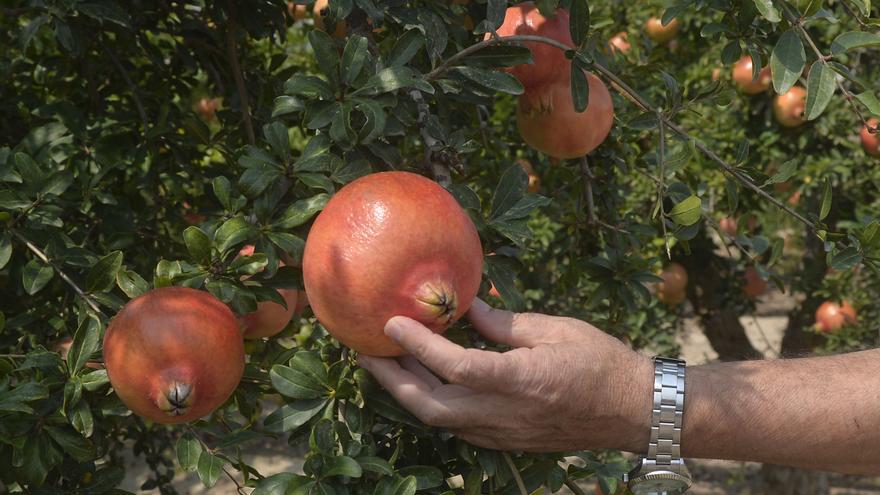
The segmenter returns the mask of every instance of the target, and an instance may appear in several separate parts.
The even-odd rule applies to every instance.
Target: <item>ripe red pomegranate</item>
[[[826,301],[820,305],[815,314],[816,324],[816,329],[821,332],[830,333],[836,332],[846,325],[857,323],[857,314],[855,310],[849,302],[844,301],[840,304],[832,301]]]
[[[753,266],[749,266],[744,273],[744,279],[745,283],[743,287],[743,292],[748,298],[753,299],[759,297],[765,293],[768,285],[766,281],[762,279],[756,268]]]
[[[628,36],[627,32],[623,31],[614,35],[609,41],[609,45],[612,53],[616,53],[619,52],[623,54],[628,53],[631,48],[631,45],[628,41]]]
[[[294,21],[298,21],[304,19],[308,16],[308,10],[305,4],[297,4],[292,1],[287,1],[287,7],[288,13]]]
[[[342,343],[362,353],[375,356],[394,356],[404,354],[403,350],[383,334],[384,325],[392,316],[401,315],[416,319],[439,334],[467,311],[480,286],[483,260],[480,240],[475,227],[467,214],[447,191],[434,182],[417,174],[396,171],[371,174],[349,183],[335,194],[315,221],[306,241],[303,263],[304,284],[312,309],[320,322]]]
[[[656,293],[659,300],[671,306],[679,305],[686,297],[686,289],[688,281],[688,277],[686,269],[680,263],[672,262],[661,272],[660,277],[664,280],[656,284]]]
[[[112,320],[106,331],[103,344],[105,365],[113,388],[126,406],[138,415],[156,422],[169,424],[193,421],[214,411],[232,394],[243,373],[245,359],[242,336],[235,316],[227,306],[207,292],[181,287],[166,287],[152,290],[130,301]]]
[[[653,40],[656,44],[661,45],[668,43],[676,36],[680,29],[680,23],[677,18],[673,18],[668,24],[664,26],[659,18],[655,17],[651,17],[645,24],[644,28],[648,37]]]
[[[734,237],[737,235],[738,227],[738,223],[735,217],[724,217],[719,222],[719,227],[722,232],[729,236]]]
[[[274,301],[258,301],[257,310],[239,317],[243,328],[243,337],[247,339],[254,339],[274,336],[283,330],[290,321],[294,314],[298,314],[297,309],[299,305],[298,296],[300,292],[295,289],[278,289],[279,294],[284,298],[287,308]],[[249,245],[242,248],[239,253],[240,256],[249,256],[253,254],[255,249],[253,245]],[[285,266],[283,261],[280,266]]]
[[[863,148],[868,155],[875,156],[880,156],[880,130],[872,134],[869,130],[868,125],[872,128],[877,129],[880,124],[876,118],[872,118],[867,121],[868,126],[863,126],[860,135]]]
[[[219,106],[219,100],[216,98],[202,98],[195,104],[195,110],[205,121],[216,121],[216,112]]]
[[[745,55],[737,61],[732,70],[732,79],[744,94],[754,95],[768,90],[771,86],[772,78],[770,67],[766,66],[761,69],[757,79],[753,79],[753,64],[751,56]]]
[[[609,134],[613,121],[614,109],[610,93],[604,83],[593,74],[587,73],[589,88],[589,104],[583,112],[575,112],[569,81],[552,84],[524,93],[519,99],[517,110],[517,123],[523,140],[533,148],[550,156],[562,159],[578,158],[585,155],[599,146]]]
[[[533,2],[524,2],[507,8],[503,24],[496,30],[499,37],[522,35],[542,36],[550,38],[571,47],[575,46],[570,36],[569,15],[565,9],[557,9],[554,17],[548,18],[543,16]],[[535,42],[526,42],[522,44],[531,50],[533,61],[529,64],[522,64],[505,69],[516,77],[527,90],[545,85],[559,80],[561,75],[570,74],[570,61],[565,56],[563,50],[543,43]],[[492,35],[487,33],[485,40]]]
[[[806,122],[804,115],[806,98],[806,90],[799,86],[794,86],[787,92],[776,96],[774,100],[773,107],[774,114],[778,123],[784,127],[792,128],[797,127]]]

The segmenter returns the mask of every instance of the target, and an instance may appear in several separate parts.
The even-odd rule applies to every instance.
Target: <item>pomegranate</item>
[[[664,26],[659,18],[655,17],[651,17],[645,24],[644,28],[648,37],[658,45],[662,45],[668,43],[676,36],[680,29],[680,23],[677,18],[673,18],[668,24]]]
[[[297,4],[292,1],[288,1],[287,5],[288,13],[293,20],[298,21],[306,18],[308,14],[307,6],[303,4]]]
[[[517,162],[524,170],[528,176],[528,187],[527,191],[530,193],[536,193],[540,191],[540,178],[535,171],[533,167],[529,161],[525,159],[518,159]]]
[[[722,70],[718,67],[717,67],[712,70],[711,76],[711,80],[714,81],[718,81],[721,77]]]
[[[738,227],[738,223],[735,217],[724,217],[719,222],[719,227],[722,232],[729,236],[734,237],[737,235]]]
[[[313,7],[313,15],[315,27],[323,31],[326,31],[324,20],[324,12],[329,6],[329,0],[316,0]],[[343,19],[338,19],[336,23],[334,32],[329,34],[336,38],[345,38],[347,34],[347,22]]]
[[[245,354],[240,329],[234,314],[227,306],[207,292],[181,287],[165,287],[152,290],[128,302],[112,320],[104,336],[104,360],[112,386],[125,405],[138,415],[159,423],[179,423],[192,421],[212,412],[230,396],[238,384],[244,370]]]
[[[872,118],[867,121],[868,126],[863,126],[860,136],[863,148],[868,155],[875,156],[880,156],[880,131],[877,131],[872,134],[868,127],[875,129],[877,129],[880,124],[876,118]]]
[[[830,333],[836,332],[846,325],[857,323],[857,314],[855,310],[849,302],[844,301],[840,304],[832,301],[826,301],[820,305],[815,314],[816,324],[816,329],[821,332]]]
[[[805,89],[799,86],[794,86],[787,92],[776,96],[774,100],[773,107],[774,115],[778,123],[784,127],[792,128],[800,126],[806,121],[804,116],[806,97],[806,93]]]
[[[331,334],[344,344],[362,353],[375,356],[395,356],[404,354],[404,350],[384,335],[384,325],[392,316],[401,315],[416,319],[439,334],[467,311],[480,286],[483,260],[480,240],[475,227],[467,214],[447,191],[431,180],[413,173],[395,171],[376,173],[359,178],[340,189],[331,199],[315,221],[306,241],[303,263],[304,281],[310,304],[317,318]]]
[[[211,122],[216,121],[216,112],[219,106],[219,100],[216,98],[202,98],[195,104],[195,111],[205,120]]]
[[[628,41],[628,34],[625,32],[619,32],[612,37],[609,41],[609,46],[612,53],[618,53],[624,54],[628,53],[631,48],[631,44]]]
[[[521,35],[530,35],[547,37],[571,47],[574,45],[570,35],[569,14],[565,9],[557,9],[554,17],[548,19],[542,15],[533,2],[522,2],[507,9],[503,23],[497,30],[498,36],[503,37]],[[526,42],[522,44],[531,50],[533,62],[515,66],[505,69],[516,77],[527,90],[553,83],[570,74],[570,61],[565,56],[564,51],[556,47],[537,42]],[[485,40],[492,35],[487,32]]]
[[[677,305],[684,301],[686,295],[685,291],[688,281],[687,271],[680,263],[672,262],[661,272],[660,277],[664,280],[656,284],[656,293],[659,300],[671,306]]]
[[[753,299],[757,298],[765,293],[768,285],[766,281],[762,279],[756,268],[754,266],[750,266],[745,270],[744,277],[744,281],[743,292],[748,298]]]
[[[253,339],[273,336],[282,331],[290,321],[294,314],[297,314],[299,290],[293,289],[278,289],[279,294],[284,298],[287,308],[273,301],[258,301],[257,310],[239,317],[243,328],[243,337],[247,339]],[[240,256],[249,256],[253,254],[255,249],[253,245],[249,245],[242,248],[239,253]],[[284,261],[279,264],[284,267]]]
[[[732,79],[744,94],[753,95],[766,91],[770,88],[772,80],[770,67],[766,66],[761,69],[758,75],[757,79],[753,79],[753,65],[752,58],[746,55],[740,58],[735,64],[732,70]]]
[[[609,134],[613,121],[613,103],[608,89],[600,79],[592,74],[587,73],[589,88],[589,104],[583,112],[575,112],[569,82],[552,84],[523,94],[519,99],[517,110],[517,123],[523,140],[533,148],[550,156],[562,159],[578,158],[585,155],[599,146]]]

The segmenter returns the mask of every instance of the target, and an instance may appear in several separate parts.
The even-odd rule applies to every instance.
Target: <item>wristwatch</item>
[[[635,495],[679,495],[688,490],[692,483],[690,473],[681,457],[680,450],[685,391],[685,361],[671,358],[655,357],[653,361],[655,366],[654,377],[651,433],[647,455],[641,458],[634,470],[624,476],[624,482]]]

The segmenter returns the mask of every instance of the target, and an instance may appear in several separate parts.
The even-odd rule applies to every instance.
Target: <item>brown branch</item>
[[[667,258],[671,260],[671,251],[666,224],[666,217],[664,201],[665,192],[666,188],[665,183],[665,155],[666,133],[666,128],[662,119],[659,119],[659,135],[658,158],[660,169],[660,174],[658,188],[658,203],[661,215],[661,224],[665,249],[667,254]]]
[[[565,478],[564,484],[576,495],[586,495],[584,491],[578,486],[576,482],[575,482],[569,478]]]
[[[520,495],[530,495],[524,484],[524,482],[510,454],[506,452],[501,452],[512,474],[520,491]]]
[[[419,90],[414,89],[410,93],[410,95],[417,105],[418,111],[418,122],[424,146],[424,166],[430,170],[435,180],[444,187],[452,185],[451,172],[448,166],[435,160],[433,154],[434,150],[441,147],[442,143],[436,139],[428,132],[426,124],[430,113],[427,104],[424,100]]]
[[[45,263],[53,267],[59,275],[86,303],[93,311],[102,316],[106,317],[94,300],[90,297],[62,270],[58,264],[48,258],[48,257],[42,250],[16,231],[11,231],[12,235],[20,241],[36,256]]]
[[[588,221],[592,225],[597,222],[597,217],[592,186],[593,180],[593,176],[589,166],[587,155],[585,155],[580,158],[580,170],[583,181],[583,191],[585,199],[587,203]]]
[[[237,30],[235,18],[235,5],[233,0],[228,0],[228,20],[226,32],[227,50],[230,65],[235,82],[240,102],[245,128],[249,142],[252,146],[256,143],[256,139],[250,112],[250,108],[248,96],[238,55],[238,50],[235,35]]]

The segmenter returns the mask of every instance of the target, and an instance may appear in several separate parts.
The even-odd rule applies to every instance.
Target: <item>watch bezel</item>
[[[627,485],[630,491],[638,495],[640,494],[636,490],[639,485],[651,481],[659,481],[668,483],[668,485],[663,487],[661,493],[667,493],[674,491],[673,493],[681,494],[687,491],[691,487],[693,483],[688,475],[679,473],[665,469],[659,469],[657,470],[643,473],[629,479]],[[648,493],[655,493],[655,491],[647,492]]]

